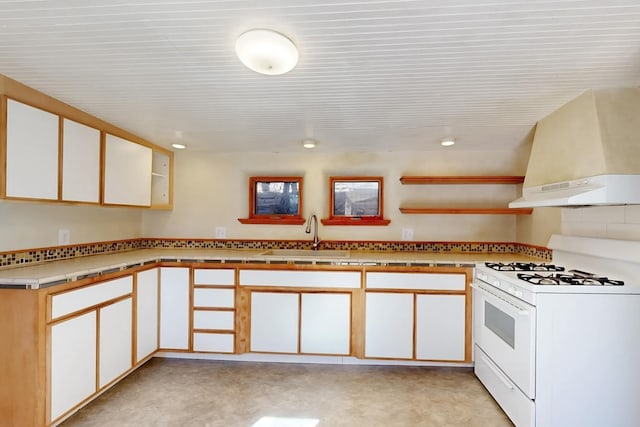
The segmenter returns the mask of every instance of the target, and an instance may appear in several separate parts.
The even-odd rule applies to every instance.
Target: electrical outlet
[[[215,237],[221,239],[227,238],[226,237],[226,228],[224,227],[216,227],[215,230]]]
[[[70,230],[68,229],[59,229],[58,232],[58,245],[69,245],[70,243]]]
[[[411,228],[402,228],[402,240],[404,241],[408,241],[413,240],[414,230]]]

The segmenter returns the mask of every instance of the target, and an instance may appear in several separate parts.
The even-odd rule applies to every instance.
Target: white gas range
[[[474,329],[475,373],[502,408],[517,426],[553,427],[558,426],[640,426],[640,242],[553,235],[548,246],[554,251],[551,264],[536,264],[522,263],[477,265],[474,279]]]

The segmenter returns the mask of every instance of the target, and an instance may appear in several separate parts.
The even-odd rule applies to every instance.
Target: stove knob
[[[499,280],[495,280],[491,283],[496,287],[499,288],[501,287],[501,284]]]
[[[515,294],[515,288],[513,287],[509,287],[507,290],[507,292],[513,295]]]
[[[517,290],[514,295],[517,297],[522,298],[523,296],[523,292],[519,290]]]

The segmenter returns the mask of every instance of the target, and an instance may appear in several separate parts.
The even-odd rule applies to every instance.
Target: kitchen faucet
[[[311,234],[311,227],[313,221],[314,223],[314,231],[312,247],[313,250],[318,250],[321,241],[320,240],[318,236],[318,220],[315,214],[311,214],[308,219],[306,228],[305,232],[309,234],[310,232]]]

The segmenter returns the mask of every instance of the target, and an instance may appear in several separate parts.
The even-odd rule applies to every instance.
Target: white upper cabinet
[[[62,151],[62,200],[69,201],[99,203],[100,173],[100,131],[96,129],[65,118],[63,122]]]
[[[151,206],[152,153],[151,148],[108,134],[106,138],[104,166],[104,204],[140,206]]]
[[[7,98],[6,168],[6,197],[54,200],[58,199],[58,172],[59,120],[58,116],[43,110],[29,106]]]

